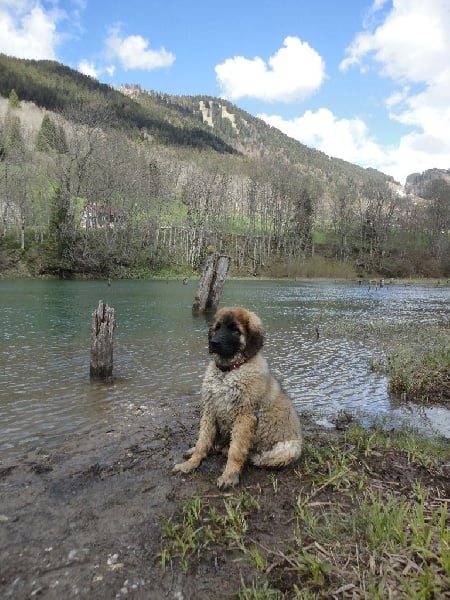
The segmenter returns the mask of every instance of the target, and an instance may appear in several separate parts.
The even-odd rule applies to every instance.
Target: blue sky
[[[0,52],[16,57],[56,60],[111,85],[139,84],[145,89],[177,94],[211,95],[228,99],[241,108],[263,119],[305,144],[362,166],[378,168],[403,183],[407,174],[435,167],[450,169],[450,0],[226,0],[222,2],[174,0],[139,0],[124,2],[97,0],[0,0]]]

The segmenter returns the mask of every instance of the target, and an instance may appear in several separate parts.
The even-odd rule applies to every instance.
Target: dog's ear
[[[249,359],[253,357],[260,351],[263,346],[264,342],[264,332],[261,321],[256,315],[251,314],[246,324],[246,328],[247,332],[246,337],[246,345],[243,353],[246,358]]]

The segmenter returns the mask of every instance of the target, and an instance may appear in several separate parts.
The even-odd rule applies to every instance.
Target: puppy
[[[266,361],[261,352],[264,341],[264,333],[261,321],[256,314],[240,307],[226,307],[217,313],[209,330],[209,349],[212,359],[205,373],[202,388],[202,399],[203,407],[198,438],[195,447],[188,452],[190,459],[174,466],[174,472],[188,473],[197,468],[208,454],[219,449],[227,449],[227,463],[224,471],[217,481],[218,488],[232,487],[238,484],[243,467],[247,460],[259,467],[281,467],[298,459],[302,451],[303,438],[299,417],[290,400],[270,372]]]

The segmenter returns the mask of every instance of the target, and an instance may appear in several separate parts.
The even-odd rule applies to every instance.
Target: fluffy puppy
[[[209,349],[212,359],[206,370],[202,387],[202,399],[203,407],[198,438],[195,447],[188,452],[190,459],[174,466],[174,471],[188,473],[197,468],[208,454],[219,449],[227,449],[227,463],[224,471],[217,481],[219,489],[237,485],[246,460],[259,467],[281,467],[298,459],[301,453],[303,440],[299,417],[291,402],[275,378],[271,375],[266,361],[261,352],[264,341],[264,332],[261,321],[256,314],[240,307],[225,307],[217,313],[209,330]]]

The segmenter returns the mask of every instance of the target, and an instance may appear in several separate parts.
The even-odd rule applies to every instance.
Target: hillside
[[[200,148],[209,147],[222,152],[233,152],[232,148],[223,143],[221,139],[213,135],[193,119],[179,118],[171,118],[168,113],[164,116],[155,104],[154,110],[144,109],[142,105],[107,85],[103,84],[68,67],[53,61],[38,61],[13,58],[0,54],[0,95],[7,97],[13,88],[20,99],[32,102],[41,107],[59,113],[63,112],[75,102],[83,101],[92,105],[100,111],[108,114],[111,126],[122,129],[133,135],[144,129],[151,131],[153,136],[161,143],[187,145]]]
[[[258,158],[271,156],[277,160],[284,160],[296,166],[304,172],[322,176],[324,180],[336,180],[341,177],[350,177],[361,181],[376,180],[393,182],[393,178],[373,169],[365,169],[337,158],[330,157],[322,152],[302,144],[261,120],[240,109],[235,105],[223,99],[209,96],[172,96],[153,91],[147,91],[136,85],[125,85],[118,89],[124,94],[133,99],[152,114],[164,115],[174,126],[180,126],[185,122],[200,124],[236,151],[245,155]]]
[[[43,108],[61,113],[73,102],[80,99],[100,107],[111,116],[111,126],[125,130],[131,135],[144,132],[157,142],[166,145],[178,145],[210,149],[224,153],[240,152],[246,155],[259,157],[270,155],[278,159],[282,158],[304,170],[322,174],[325,179],[347,176],[360,180],[376,179],[392,181],[392,178],[374,170],[367,170],[342,160],[330,157],[321,152],[302,144],[224,100],[207,96],[172,96],[157,92],[148,92],[137,86],[125,85],[117,90],[56,62],[18,59],[0,54],[0,95],[7,97],[13,88],[20,99],[30,101]]]
[[[228,102],[208,96],[172,96],[127,84],[116,90],[55,62],[15,59],[0,54],[0,209],[3,227],[2,246],[8,248],[17,244],[34,272],[70,275],[78,273],[129,275],[151,271],[199,269],[208,246],[231,255],[236,272],[302,276],[309,274],[326,276],[444,274],[450,271],[447,251],[449,243],[450,184],[442,172],[420,191],[426,200],[416,201],[421,174],[409,180],[415,195],[399,195],[393,178],[372,169],[365,169],[307,147]],[[7,249],[0,256],[0,272],[18,258]]]

